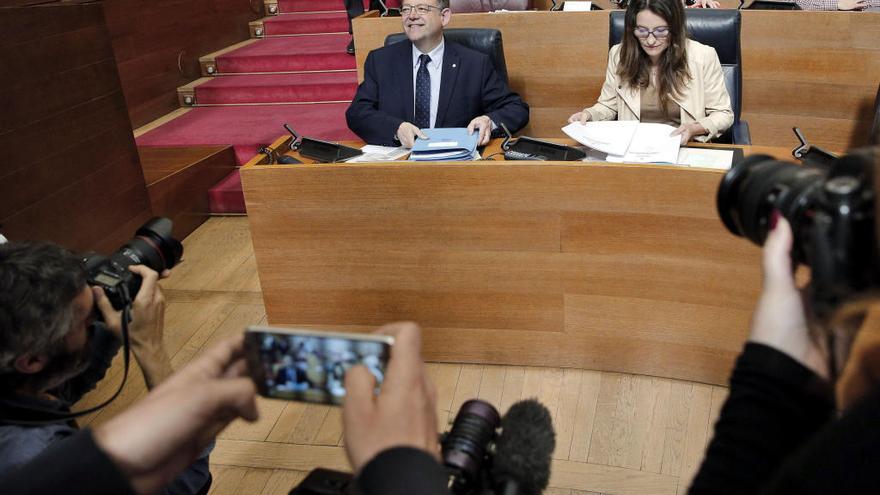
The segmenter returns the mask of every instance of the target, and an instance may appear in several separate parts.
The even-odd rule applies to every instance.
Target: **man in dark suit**
[[[470,132],[480,131],[479,145],[487,143],[493,131],[503,123],[513,133],[528,124],[529,106],[503,81],[486,55],[451,42],[444,42],[443,29],[452,18],[448,0],[404,0],[401,7],[403,27],[409,41],[396,43],[373,51],[368,55],[364,67],[364,79],[346,113],[348,127],[369,144],[412,147],[416,137],[427,138],[420,129],[439,127],[467,127]]]

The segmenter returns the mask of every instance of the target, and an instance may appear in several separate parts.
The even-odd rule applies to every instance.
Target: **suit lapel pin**
[[[452,65],[452,68],[455,68],[456,66],[456,65],[454,62]]]

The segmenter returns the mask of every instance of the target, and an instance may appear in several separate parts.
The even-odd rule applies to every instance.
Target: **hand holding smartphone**
[[[354,365],[363,365],[374,375],[378,389],[382,384],[394,337],[386,335],[330,332],[316,330],[250,326],[245,333],[245,351],[250,375],[254,382],[260,395],[272,398],[330,404],[341,404],[345,396],[345,372]]]

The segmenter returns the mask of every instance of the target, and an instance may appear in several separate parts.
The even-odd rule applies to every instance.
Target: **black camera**
[[[836,159],[817,161],[805,160],[803,165],[780,161],[766,155],[753,155],[735,165],[723,177],[717,193],[717,208],[724,225],[736,235],[745,237],[761,246],[767,237],[772,212],[777,209],[791,224],[794,236],[792,255],[795,262],[802,263],[811,268],[810,296],[816,316],[829,317],[840,304],[880,284],[880,268],[875,227],[874,165],[880,164],[880,148],[865,148]]]
[[[535,400],[525,400],[513,404],[503,418],[492,405],[482,400],[474,399],[466,402],[462,405],[449,431],[440,436],[442,462],[448,476],[448,488],[452,495],[487,495],[491,494],[520,495],[539,495],[548,486],[553,452],[555,445],[555,435],[549,410]],[[359,492],[350,474],[317,468],[309,474],[304,481],[292,489],[290,495],[355,495]]]
[[[102,287],[115,309],[120,310],[131,304],[141,286],[142,278],[127,269],[130,265],[144,265],[160,273],[164,270],[172,268],[179,262],[183,252],[183,245],[172,237],[172,221],[167,218],[156,217],[148,221],[136,231],[135,237],[123,245],[109,257],[97,254],[88,254],[83,261],[88,285]]]

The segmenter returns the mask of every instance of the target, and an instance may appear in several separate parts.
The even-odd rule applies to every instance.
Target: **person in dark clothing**
[[[364,9],[363,0],[344,0],[345,9],[347,13],[349,26],[349,34],[353,34],[352,23],[352,19],[364,13]],[[370,10],[384,10],[379,0],[370,0],[369,5]],[[347,53],[351,55],[355,55],[355,49],[353,39],[352,39],[347,47]]]
[[[836,341],[844,343],[840,349],[827,350],[811,337],[800,294],[793,280],[790,255],[792,240],[791,228],[785,219],[775,215],[776,225],[764,244],[764,288],[753,318],[751,336],[736,364],[730,380],[730,394],[722,409],[704,460],[688,492],[692,494],[739,494],[772,493],[813,494],[876,493],[880,484],[876,471],[880,464],[880,391],[876,381],[849,388],[856,391],[845,395],[837,406],[843,411],[838,418],[827,352],[836,352],[839,361],[854,329],[837,329]],[[880,365],[880,346],[868,345],[851,356],[844,374],[876,377],[876,373],[865,375],[864,370]]]
[[[65,442],[79,431],[75,421],[38,424],[21,423],[37,419],[50,420],[63,415],[104,377],[121,345],[121,312],[115,311],[103,291],[87,286],[81,257],[58,246],[45,243],[11,243],[0,246],[0,472],[10,470],[28,462],[53,444]],[[171,366],[162,344],[164,317],[164,301],[158,284],[159,274],[144,266],[136,265],[129,269],[142,278],[142,285],[133,303],[129,331],[132,351],[142,370],[147,387],[152,389],[171,374]],[[165,487],[164,493],[185,495],[205,492],[210,485],[211,478],[206,451],[182,474]],[[102,321],[95,321],[99,311]]]

